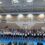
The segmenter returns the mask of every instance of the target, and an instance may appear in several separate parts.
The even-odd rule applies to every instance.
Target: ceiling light
[[[27,2],[33,2],[33,0],[27,0]]]
[[[18,15],[18,19],[23,18],[23,16],[24,15],[20,14]]]
[[[32,14],[28,14],[27,17],[33,19],[33,15]]]
[[[37,17],[41,18],[44,18],[44,14],[41,14]]]
[[[1,4],[2,4],[1,0],[0,3]]]
[[[12,4],[13,2],[14,4],[20,2],[17,0],[12,0]]]
[[[9,14],[7,14],[6,17],[6,19],[12,18],[13,17]]]
[[[1,18],[2,18],[1,14],[0,17]]]

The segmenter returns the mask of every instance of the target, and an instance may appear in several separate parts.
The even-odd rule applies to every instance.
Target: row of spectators
[[[28,35],[31,34],[31,35],[42,35],[43,34],[45,36],[45,32],[40,29],[40,30],[35,30],[34,28],[33,30],[25,30],[25,29],[15,29],[13,28],[13,29],[0,29],[0,34],[11,34],[11,35],[26,35],[27,33]],[[41,31],[40,30],[41,30]]]

